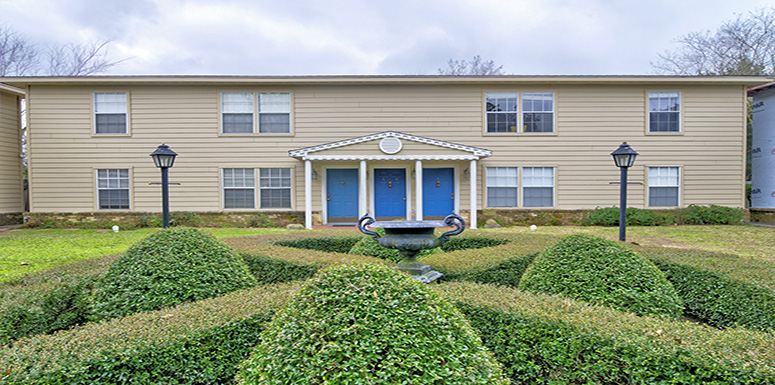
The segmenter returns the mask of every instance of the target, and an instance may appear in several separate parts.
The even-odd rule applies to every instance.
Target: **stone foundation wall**
[[[150,227],[162,227],[162,214],[146,212],[81,212],[79,213],[25,213],[28,218],[26,223],[30,227],[58,227],[109,228],[115,225],[125,228]],[[268,212],[245,211],[247,212],[170,212],[170,225],[213,227],[283,227],[292,223],[304,223],[304,213],[295,211]]]
[[[579,225],[586,217],[588,210],[558,210],[552,209],[542,210],[538,209],[534,210],[485,209],[477,211],[477,224],[479,228],[485,228],[485,225],[493,222],[502,227],[520,226],[539,225],[537,226],[556,225]],[[462,212],[464,217],[467,221],[470,221],[470,210]]]
[[[749,217],[748,221],[751,223],[775,224],[775,209],[754,208],[750,208],[748,213]]]
[[[23,224],[23,213],[0,213],[0,226],[10,225]]]

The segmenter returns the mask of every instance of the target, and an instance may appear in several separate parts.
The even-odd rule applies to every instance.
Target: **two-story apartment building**
[[[572,76],[508,76],[486,77],[413,76],[331,76],[281,77],[209,76],[111,76],[103,77],[40,77],[6,78],[1,81],[27,91],[30,213],[98,212],[135,213],[160,211],[159,173],[147,155],[163,142],[180,155],[170,173],[172,211],[223,212],[301,212],[307,224],[351,223],[367,211],[379,219],[430,219],[458,211],[475,224],[481,210],[575,210],[618,205],[618,171],[609,154],[626,140],[640,154],[628,180],[643,183],[629,187],[629,206],[660,209],[713,204],[738,207],[744,206],[746,88],[772,80],[760,77]]]
[[[0,225],[20,222],[24,210],[23,181],[23,164],[21,156],[22,146],[21,102],[24,97],[24,90],[0,83]]]

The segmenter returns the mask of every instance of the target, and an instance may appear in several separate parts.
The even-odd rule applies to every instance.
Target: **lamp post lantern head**
[[[636,158],[639,154],[634,150],[624,141],[615,151],[611,153],[614,160],[615,166],[622,168],[627,168],[632,167]]]
[[[156,167],[161,168],[169,168],[173,166],[175,158],[178,154],[171,150],[166,144],[163,144],[158,146],[156,150],[149,155],[153,158]]]

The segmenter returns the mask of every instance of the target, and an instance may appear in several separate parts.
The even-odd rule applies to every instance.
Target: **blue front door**
[[[454,187],[454,168],[423,168],[423,218],[428,217],[444,217],[450,214],[454,211],[455,204]]]
[[[375,217],[380,217],[384,220],[387,219],[406,218],[406,169],[374,169],[374,195]]]
[[[327,169],[327,196],[328,222],[353,222],[357,220],[358,216],[358,169]]]

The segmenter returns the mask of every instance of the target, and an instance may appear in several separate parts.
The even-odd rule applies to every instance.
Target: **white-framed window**
[[[680,167],[648,167],[648,181],[649,207],[679,207],[679,201],[680,173]]]
[[[522,96],[523,125],[525,133],[550,133],[554,132],[554,93],[548,92],[524,92]]]
[[[255,108],[254,95],[252,92],[223,92],[221,96],[222,128],[222,133],[227,134],[242,134],[254,132],[254,112]]]
[[[96,174],[97,182],[98,204],[98,209],[103,210],[128,210],[130,207],[129,188],[130,190],[129,177],[129,169],[97,169]]]
[[[554,167],[523,167],[522,172],[523,200],[523,207],[554,207]]]
[[[252,134],[257,132],[263,134],[290,133],[290,123],[291,97],[290,93],[264,93],[242,92],[221,92],[222,134]]]
[[[649,132],[680,132],[681,96],[680,92],[648,92],[649,118]]]
[[[224,200],[223,204],[225,209],[255,209],[255,170],[252,168],[223,168],[223,194]]]
[[[518,125],[518,93],[514,92],[486,92],[486,133],[516,133]]]
[[[518,207],[518,167],[486,167],[487,207]]]
[[[261,93],[259,96],[259,133],[290,133],[290,112],[291,100],[290,93]]]
[[[260,168],[259,173],[260,203],[260,208],[264,209],[267,208],[283,208],[288,209],[292,208],[291,199],[291,168]]]
[[[94,93],[94,112],[95,134],[127,134],[127,94],[124,92],[111,92],[109,93]]]

